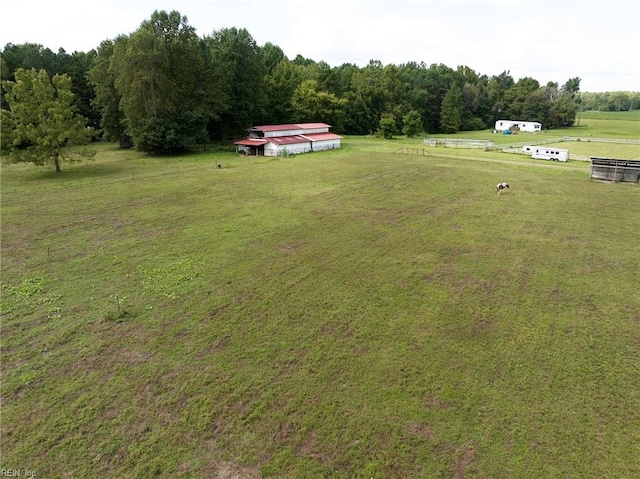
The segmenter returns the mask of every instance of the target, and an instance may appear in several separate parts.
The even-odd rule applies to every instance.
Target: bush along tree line
[[[152,154],[178,153],[196,144],[237,139],[252,125],[261,124],[319,121],[331,124],[336,132],[359,135],[377,133],[387,138],[401,132],[410,136],[422,133],[453,132],[491,128],[497,119],[515,119],[541,122],[546,129],[573,126],[583,95],[591,107],[599,103],[592,96],[579,93],[580,78],[571,78],[562,85],[552,82],[541,86],[537,80],[527,77],[514,81],[508,70],[490,77],[463,65],[454,69],[442,64],[409,63],[384,65],[372,60],[364,68],[348,63],[336,67],[299,56],[289,60],[280,47],[270,43],[260,47],[246,29],[228,28],[200,37],[179,12],[156,11],[135,32],[102,42],[97,50],[68,54],[61,48],[57,54],[37,44],[6,45],[1,56],[3,85],[2,102],[4,132],[17,132],[3,135],[3,153],[35,149],[34,140],[23,133],[19,126],[35,122],[36,105],[31,105],[31,116],[24,114],[24,103],[36,102],[36,98],[17,94],[30,83],[53,89],[53,99],[63,87],[67,120],[65,145],[86,141],[88,130],[97,138],[120,142],[121,147],[133,146]],[[616,92],[612,105],[639,106],[638,97]],[[77,126],[79,117],[84,120],[85,131],[80,135]],[[47,111],[40,111],[40,118],[48,117]]]

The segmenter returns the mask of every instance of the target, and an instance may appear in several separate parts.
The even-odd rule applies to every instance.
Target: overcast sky
[[[246,28],[260,46],[270,42],[280,47],[291,60],[298,54],[334,66],[350,62],[364,67],[371,59],[398,64],[409,62],[441,63],[453,68],[463,64],[488,77],[509,70],[515,80],[526,76],[535,78],[543,85],[550,81],[562,83],[576,76],[581,78],[581,91],[640,91],[640,0],[327,0],[321,1],[277,0],[12,0],[1,6],[0,48],[8,44],[37,43],[56,51],[62,47],[69,53],[97,48],[102,40],[132,33],[156,10],[178,10],[201,37],[227,27]]]

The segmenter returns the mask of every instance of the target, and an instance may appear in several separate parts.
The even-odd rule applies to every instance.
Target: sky
[[[480,74],[491,76],[508,71],[515,80],[530,76],[544,85],[550,81],[562,85],[571,78],[580,77],[580,90],[584,92],[622,91],[640,91],[640,0],[317,0],[312,2],[296,0],[13,0],[0,6],[0,49],[7,44],[38,43],[56,52],[62,47],[67,53],[96,49],[101,41],[132,33],[156,10],[179,11],[201,37],[225,28],[245,28],[260,46],[268,42],[280,47],[290,60],[299,55],[334,67],[348,62],[363,67],[371,60],[379,60],[383,65],[408,63],[443,64],[452,68],[465,65]]]

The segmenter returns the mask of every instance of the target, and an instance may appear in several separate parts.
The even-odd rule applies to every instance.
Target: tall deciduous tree
[[[393,136],[397,134],[396,120],[394,116],[390,114],[384,114],[380,120],[378,129],[376,133],[380,137],[387,139],[393,138]]]
[[[266,72],[265,59],[254,39],[246,29],[229,28],[214,32],[212,36],[206,39],[210,52],[218,62],[220,67],[227,73],[225,93],[229,99],[229,107],[220,117],[218,128],[220,136],[224,138],[233,138],[243,134],[251,126],[261,121],[265,114],[265,106],[266,102],[264,82]]]
[[[53,164],[57,173],[61,171],[61,163],[65,161],[76,161],[94,157],[88,150],[80,150],[72,148],[89,143],[92,132],[86,128],[86,119],[74,112],[74,96],[71,90],[71,79],[66,75],[55,75],[51,79],[45,70],[30,70],[18,69],[15,74],[15,81],[7,81],[3,82],[9,109],[2,112],[3,147],[8,155],[9,162],[30,162],[38,165]]]
[[[177,12],[155,11],[149,20],[142,23],[139,29],[126,39],[115,43],[113,61],[116,88],[121,97],[120,103],[130,135],[139,149],[147,152],[159,154],[183,151],[192,144],[206,140],[207,111],[201,79],[203,75],[203,61],[198,38],[193,27],[189,26],[186,19]]]
[[[325,91],[319,90],[317,80],[308,80],[301,83],[294,93],[292,100],[292,105],[294,113],[294,120],[304,122],[312,122],[319,121],[329,123],[338,131],[342,130],[344,111],[346,104],[346,100],[337,98],[334,94]]]
[[[550,128],[550,119],[551,103],[549,99],[542,89],[530,94],[524,102],[522,120],[539,122],[545,126],[545,128]]]
[[[292,121],[293,115],[292,98],[297,87],[306,79],[305,67],[296,64],[288,59],[284,58],[275,66],[271,72],[266,75],[265,81],[266,101],[267,103],[265,119],[267,123],[288,123]]]
[[[528,97],[539,89],[540,85],[538,81],[530,77],[525,77],[520,79],[510,88],[506,91],[503,98],[507,106],[507,111],[506,118],[518,120],[522,119],[524,105]]]
[[[440,126],[442,131],[446,133],[454,133],[459,131],[462,121],[462,108],[463,104],[462,99],[462,92],[458,85],[453,84],[446,93],[442,102]]]
[[[422,119],[419,112],[415,110],[412,110],[402,117],[403,124],[403,128],[402,132],[409,137],[413,137],[417,135],[423,131]]]
[[[132,146],[131,139],[127,133],[124,113],[120,106],[121,96],[117,90],[115,84],[116,73],[113,66],[113,55],[115,42],[127,40],[123,37],[113,40],[105,40],[99,46],[94,64],[88,73],[88,77],[95,90],[95,98],[94,103],[101,113],[100,125],[103,131],[103,138],[109,141],[118,141],[121,148],[127,148]]]
[[[372,60],[366,67],[354,73],[351,79],[351,88],[346,97],[348,101],[346,108],[345,130],[353,134],[367,134],[377,131],[383,112],[385,112],[386,96],[384,89],[383,68],[381,62]]]

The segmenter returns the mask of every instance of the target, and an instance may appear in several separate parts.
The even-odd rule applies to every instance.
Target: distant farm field
[[[588,111],[582,112],[580,116],[582,120],[586,120],[589,121],[593,120],[612,121],[640,121],[640,110],[632,110],[630,111],[613,112],[595,111]]]
[[[579,126],[569,129],[571,136],[613,137],[618,138],[640,139],[640,110],[636,110],[625,112],[583,112],[577,122]]]
[[[102,144],[95,162],[69,167],[60,175],[30,166],[2,166],[2,449],[1,468],[35,471],[38,477],[447,478],[640,477],[640,434],[640,244],[639,185],[590,181],[586,162],[555,164],[497,152],[422,150],[421,139],[382,140],[349,137],[341,150],[276,159],[244,158],[229,152],[204,152],[173,158],[150,158]],[[511,188],[498,197],[494,184],[509,181]],[[394,153],[401,147],[414,148],[415,154]]]

